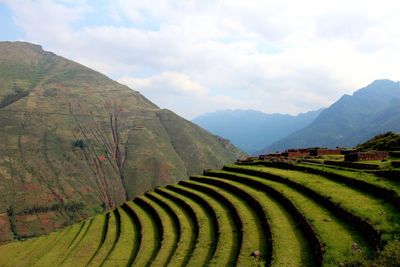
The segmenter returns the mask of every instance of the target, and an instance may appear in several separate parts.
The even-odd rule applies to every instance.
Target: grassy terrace
[[[291,200],[298,210],[303,214],[313,227],[315,232],[320,240],[324,242],[325,253],[323,261],[326,266],[337,266],[339,262],[336,260],[351,257],[351,247],[354,241],[360,246],[367,256],[369,253],[369,249],[356,229],[345,223],[335,216],[332,212],[320,205],[310,197],[303,194],[289,187],[284,184],[251,176],[237,174],[230,172],[218,171],[220,172],[215,172],[207,173],[207,175],[212,175],[225,177],[243,183],[243,179],[251,179],[262,183],[278,191],[286,197]],[[229,174],[234,176],[225,176],[222,174]]]
[[[52,247],[48,248],[48,252],[41,257],[35,262],[34,266],[51,266],[58,265],[60,260],[64,254],[68,249],[74,242],[79,240],[87,228],[90,224],[90,221],[86,221],[79,225],[75,225],[66,230],[62,238],[55,243]]]
[[[237,264],[241,266],[257,266],[257,262],[249,256],[253,251],[258,250],[264,252],[265,250],[265,243],[262,224],[254,210],[244,200],[228,191],[216,186],[210,185],[204,177],[192,177],[192,181],[185,184],[190,185],[202,191],[208,191],[210,196],[214,196],[219,195],[215,198],[224,198],[226,205],[230,205],[232,208],[232,212],[236,218],[232,218],[237,221],[237,230],[242,232],[241,240],[237,244],[242,243],[238,255]]]
[[[398,196],[400,196],[400,177],[398,181],[383,178],[373,173],[365,172],[358,170],[349,170],[331,167],[332,166],[312,164],[302,163],[297,165],[305,168],[317,170],[333,173],[344,176],[353,179],[361,181],[368,183],[391,190],[395,191]]]
[[[157,227],[155,220],[148,212],[136,203],[130,202],[126,204],[136,213],[139,218],[140,223],[141,227],[141,239],[140,248],[136,257],[133,264],[139,266],[150,266],[157,254],[161,244],[161,240],[160,231]]]
[[[128,212],[122,208],[118,208],[118,212],[120,217],[120,233],[116,242],[112,250],[109,255],[106,259],[103,265],[110,265],[127,266],[132,264],[139,247],[140,241],[137,236],[140,232],[138,226]]]
[[[162,240],[161,245],[156,257],[153,262],[153,266],[164,266],[168,264],[175,251],[177,245],[178,239],[178,234],[177,227],[174,222],[170,215],[157,203],[146,196],[142,196],[141,199],[154,211],[152,211],[155,215],[158,228],[162,229],[161,234],[162,232]]]
[[[257,162],[252,165],[239,165],[225,166],[223,170],[209,170],[200,176],[194,176],[175,185],[157,188],[112,210],[50,234],[28,240],[8,243],[0,246],[0,266],[206,266],[399,266],[396,257],[400,258],[400,242],[394,241],[400,238],[400,208],[397,201],[400,195],[400,182],[379,177],[372,172],[333,167],[319,163],[275,164]]]
[[[353,188],[386,200],[390,202],[400,211],[400,178],[395,172],[390,171],[386,171],[389,175],[387,178],[383,171],[383,173],[379,171],[372,171],[368,172],[355,169],[344,168],[333,166],[304,162],[294,164],[270,162],[262,162],[260,161],[251,163],[252,166],[257,165],[262,165],[268,167],[284,169],[290,169],[324,176],[324,178],[330,179],[346,185]]]
[[[229,208],[222,203],[220,199],[217,199],[207,194],[192,188],[188,182],[181,182],[180,185],[172,187],[171,188],[184,190],[178,192],[182,193],[186,192],[187,196],[196,196],[204,200],[204,202],[209,204],[209,209],[215,210],[218,226],[218,238],[210,241],[215,244],[215,251],[212,257],[208,263],[211,266],[230,266],[236,262],[239,249],[238,241],[241,235],[240,229],[237,228],[234,218],[234,216]]]
[[[63,239],[69,237],[78,231],[85,222],[67,228],[63,230],[52,233],[47,236],[43,236],[35,239],[30,240],[20,243],[12,243],[5,246],[0,254],[0,263],[5,266],[32,266],[44,257],[48,258],[54,256],[55,251],[51,249],[59,245],[59,243],[64,243]],[[61,258],[51,259],[54,263],[54,260],[58,260]],[[71,242],[72,238],[68,241]]]
[[[10,266],[21,265],[25,262],[30,263],[35,259],[35,255],[40,255],[40,251],[44,248],[49,247],[52,242],[55,242],[61,233],[67,230],[66,229],[61,231],[55,232],[46,236],[39,237],[35,239],[24,241],[26,242],[16,242],[7,244],[1,247],[0,260],[1,263],[6,266]]]
[[[237,210],[230,200],[230,199],[211,188],[205,187],[194,182],[188,182],[184,181],[179,183],[192,192],[201,196],[204,200],[208,202],[215,211],[219,225],[224,227],[219,229],[219,236],[215,253],[209,264],[215,266],[225,265],[229,266],[235,263],[238,257],[243,236],[242,229],[242,222]]]
[[[191,213],[187,211],[174,201],[169,199],[158,193],[153,192],[146,195],[156,201],[161,205],[165,205],[168,209],[172,217],[175,217],[174,221],[178,231],[178,235],[179,239],[175,252],[171,259],[169,263],[172,266],[184,266],[187,264],[195,245],[195,243],[198,237],[198,228],[197,221],[191,219],[196,216],[192,210],[192,217],[188,214]],[[190,209],[189,205],[185,208]]]
[[[109,218],[107,222],[107,227],[104,240],[101,244],[98,249],[89,262],[88,266],[98,266],[102,265],[110,254],[115,244],[118,239],[120,232],[120,224],[119,215],[118,216],[114,209],[114,211],[108,213]]]
[[[175,195],[173,192],[169,194],[168,190],[156,189],[155,192],[159,195],[165,198],[166,200],[176,204],[177,208],[180,212],[176,214],[182,213],[185,218],[181,218],[181,234],[180,238],[182,243],[189,242],[186,253],[182,250],[177,250],[176,252],[177,256],[171,258],[171,266],[176,263],[175,267],[181,265],[186,266],[191,258],[195,247],[198,241],[200,243],[199,231],[200,233],[200,225],[199,218],[202,217],[197,214],[198,210],[183,199],[179,195]],[[202,232],[206,236],[208,235],[204,231],[204,227],[202,227]],[[188,223],[187,228],[185,223],[186,219]]]
[[[168,186],[167,189],[162,189],[163,192],[166,192],[173,196],[181,199],[192,208],[195,214],[199,228],[199,231],[197,241],[187,264],[187,266],[198,266],[200,262],[206,264],[210,261],[215,252],[216,244],[218,241],[218,221],[216,221],[216,216],[215,212],[202,198],[186,189],[179,186]]]
[[[254,188],[243,183],[232,180],[224,179],[224,183],[228,184],[246,192],[252,196],[255,200],[261,204],[265,211],[271,229],[272,249],[272,266],[313,266],[315,263],[313,252],[304,232],[301,231],[299,226],[295,219],[285,207],[275,199],[261,190],[260,188]]]
[[[322,195],[336,204],[339,205],[349,212],[367,220],[372,223],[375,228],[381,233],[383,240],[388,240],[393,238],[393,235],[397,235],[400,230],[400,214],[396,211],[397,209],[392,203],[388,203],[383,199],[353,188],[346,186],[338,182],[324,177],[320,175],[316,175],[297,171],[280,169],[268,167],[253,167],[242,166],[233,168],[238,172],[242,171],[239,169],[250,169],[269,174],[279,176],[302,185]]]
[[[82,237],[81,241],[72,248],[70,248],[67,254],[62,257],[61,265],[68,266],[74,265],[79,266],[87,265],[92,256],[96,253],[98,247],[101,242],[102,238],[101,234],[99,235],[103,230],[106,221],[106,214],[102,214],[104,215],[99,215],[93,218],[90,226],[86,232],[86,234]]]

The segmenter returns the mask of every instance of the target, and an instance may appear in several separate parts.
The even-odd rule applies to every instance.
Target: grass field
[[[325,165],[321,162],[304,162],[293,165],[254,164],[225,166],[222,170],[206,170],[203,175],[192,177],[175,185],[160,187],[105,213],[41,237],[0,245],[0,266],[238,266],[398,266],[400,256],[400,218],[400,208],[397,204],[400,193],[400,182],[394,179],[385,179],[372,172]]]

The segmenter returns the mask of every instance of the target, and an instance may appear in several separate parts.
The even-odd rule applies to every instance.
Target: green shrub
[[[76,148],[78,148],[82,150],[85,149],[86,145],[84,141],[85,140],[80,139],[79,140],[75,140],[73,143],[73,147]]]

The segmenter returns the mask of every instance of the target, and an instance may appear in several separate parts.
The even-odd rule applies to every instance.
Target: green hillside
[[[395,151],[400,151],[400,134],[397,134],[392,132],[388,132],[380,135],[378,135],[367,141],[363,143],[358,145],[356,148],[362,150],[374,150]]]
[[[113,210],[51,234],[21,242],[15,242],[0,246],[0,265],[5,266],[122,266],[359,266],[399,266],[400,262],[400,179],[396,178],[383,178],[380,171],[369,171],[332,167],[321,163],[253,161],[206,171],[201,176],[194,176],[177,184],[156,188]]]
[[[227,141],[212,135],[199,127],[167,110],[161,109],[143,97],[140,93],[120,84],[93,70],[44,50],[40,46],[21,42],[0,42],[0,199],[0,241],[19,239],[50,232],[103,211],[110,209],[156,186],[169,184],[210,167],[219,167],[227,163],[232,163],[241,153]]]

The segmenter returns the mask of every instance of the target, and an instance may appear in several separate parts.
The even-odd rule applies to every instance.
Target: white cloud
[[[13,10],[15,24],[25,32],[26,40],[42,44],[46,48],[103,72],[141,92],[160,106],[169,108],[188,118],[213,110],[225,108],[248,108],[271,112],[297,113],[328,105],[345,93],[350,93],[377,78],[400,79],[398,64],[400,57],[400,18],[397,13],[400,7],[400,2],[383,0],[375,3],[363,1],[286,1],[242,0],[199,1],[157,0],[153,1],[121,0],[106,3],[107,14],[95,14],[100,18],[109,16],[109,20],[87,23],[87,17],[92,13],[100,12],[95,3],[82,0],[77,2],[41,0],[35,1],[2,0]]]
[[[170,94],[176,96],[203,96],[207,94],[207,90],[199,84],[191,80],[190,77],[182,73],[170,72],[164,72],[148,78],[139,78],[123,77],[118,80],[122,83],[129,84],[133,88],[140,88],[139,90],[144,93],[161,94]]]
[[[227,109],[233,106],[238,106],[242,108],[246,107],[244,103],[232,97],[220,95],[213,95],[205,88],[196,82],[190,79],[190,77],[183,73],[171,72],[165,72],[146,78],[141,78],[123,77],[117,81],[139,91],[146,96],[152,101],[165,108],[171,109],[180,114],[186,117],[193,117],[204,112],[204,106],[208,104],[214,105],[220,109]]]

